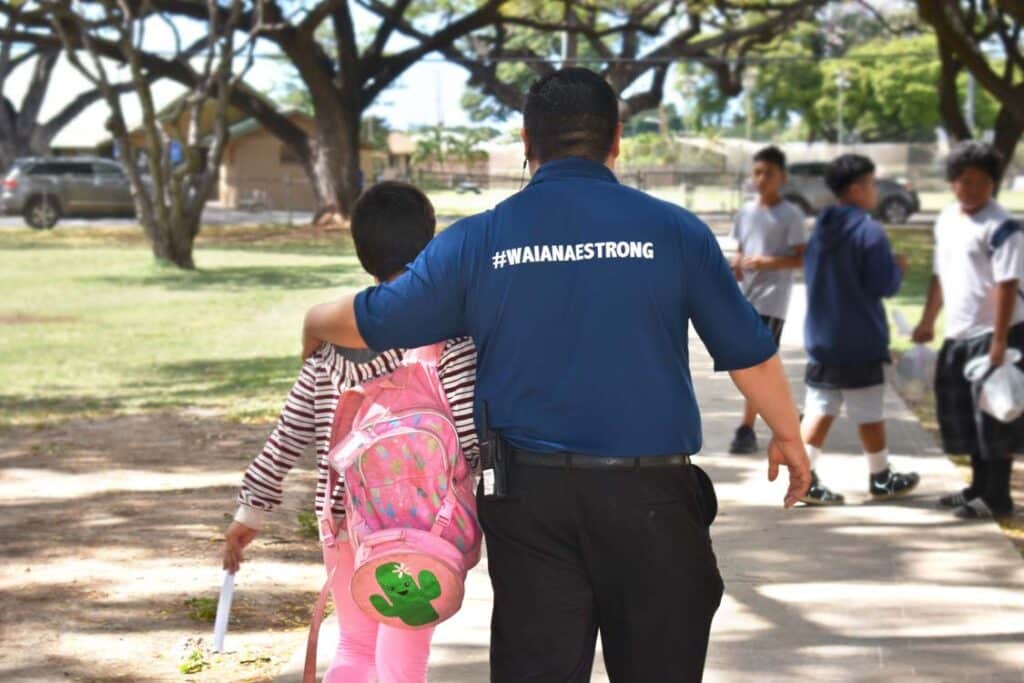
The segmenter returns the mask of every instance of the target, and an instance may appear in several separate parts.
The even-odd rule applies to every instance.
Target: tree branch
[[[995,96],[1005,107],[1009,107],[1010,114],[1024,121],[1024,98],[1020,98],[1019,89],[995,72],[981,48],[979,40],[967,27],[974,25],[965,23],[958,0],[916,0],[919,16],[933,27],[940,42],[955,54],[959,62],[970,71],[981,85]]]

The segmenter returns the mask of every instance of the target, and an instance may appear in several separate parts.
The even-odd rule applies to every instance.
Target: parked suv
[[[808,215],[815,215],[827,206],[835,203],[835,198],[825,183],[824,176],[827,164],[822,162],[791,163],[788,167],[788,180],[781,192],[784,198],[800,207]],[[910,216],[920,210],[920,203],[917,193],[907,185],[893,180],[880,178],[877,180],[878,196],[878,204],[875,214],[882,222],[900,224],[908,222]]]
[[[134,216],[135,209],[127,177],[119,164],[109,159],[80,157],[69,158],[24,158],[16,160],[3,181],[0,196],[0,213],[22,215],[29,226],[35,229],[50,229],[64,216],[87,217]]]

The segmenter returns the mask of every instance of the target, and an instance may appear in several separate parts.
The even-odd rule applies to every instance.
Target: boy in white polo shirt
[[[1009,349],[1024,350],[1024,304],[1019,283],[1024,270],[1024,236],[1021,227],[993,197],[999,182],[1002,165],[999,153],[987,144],[969,140],[952,151],[947,163],[947,176],[957,201],[942,212],[935,223],[934,274],[926,306],[913,340],[923,343],[933,339],[935,319],[943,305],[946,310],[945,339],[937,363],[935,384],[937,416],[945,452],[971,456],[972,482],[966,489],[940,497],[940,505],[952,508],[957,517],[971,519],[1012,514],[1010,487],[1013,454],[1024,451],[1024,417],[1005,424],[977,410],[971,383],[964,378],[964,367],[971,359],[987,355],[992,365],[1002,365]]]

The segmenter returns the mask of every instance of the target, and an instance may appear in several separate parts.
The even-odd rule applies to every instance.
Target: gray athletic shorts
[[[804,414],[808,416],[838,416],[845,402],[848,417],[857,425],[881,422],[885,419],[884,408],[884,383],[872,386],[860,388],[829,389],[806,386]]]

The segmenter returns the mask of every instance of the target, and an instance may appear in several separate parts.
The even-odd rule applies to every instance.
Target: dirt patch
[[[230,519],[242,471],[266,438],[268,426],[226,423],[207,416],[159,414],[76,421],[40,428],[14,427],[0,435],[0,681],[269,681],[303,641],[310,608],[324,576],[316,543],[301,533],[297,513],[310,509],[315,478],[311,457],[288,477],[284,505],[269,520],[236,580],[235,602],[224,654],[209,654],[212,626],[208,605],[216,600],[221,578],[219,559],[221,533]],[[187,660],[195,672],[184,674],[178,667]]]
[[[77,317],[69,316],[49,316],[18,312],[13,313],[0,314],[0,326],[15,325],[40,324],[72,323],[78,321]]]

